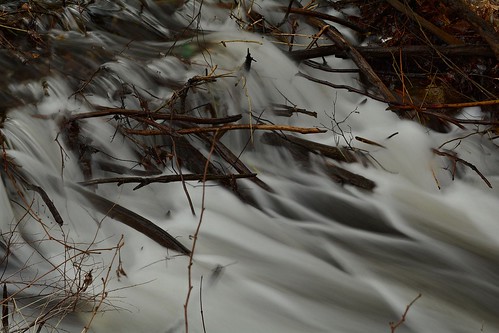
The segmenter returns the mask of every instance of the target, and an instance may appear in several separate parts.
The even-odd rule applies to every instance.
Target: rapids
[[[278,42],[267,35],[244,31],[241,21],[242,5],[229,10],[221,1],[96,1],[69,3],[56,21],[40,20],[38,30],[46,36],[51,53],[42,60],[26,62],[0,55],[7,84],[3,82],[5,117],[1,124],[2,166],[0,188],[2,270],[1,281],[4,288],[3,316],[8,318],[9,332],[326,332],[391,332],[390,322],[398,322],[414,299],[396,332],[445,333],[499,332],[499,204],[498,150],[493,140],[477,133],[476,125],[440,134],[386,110],[386,104],[352,93],[323,86],[296,75],[298,71],[340,84],[361,87],[355,74],[332,74],[308,68],[285,57]],[[251,199],[246,202],[216,182],[160,183],[154,183],[134,190],[135,184],[80,186],[81,181],[117,176],[101,166],[109,163],[129,174],[175,174],[179,167],[167,156],[155,171],[138,164],[142,146],[167,145],[168,137],[138,137],[134,142],[116,130],[119,117],[98,117],[79,120],[77,130],[68,127],[68,118],[95,110],[94,106],[159,109],[189,79],[211,73],[219,77],[190,92],[182,107],[201,117],[244,114],[241,122],[258,122],[320,128],[326,133],[298,136],[328,145],[355,147],[366,156],[367,162],[340,165],[375,182],[373,192],[332,181],[323,167],[334,162],[314,155],[306,165],[281,148],[263,144],[260,132],[230,131],[221,140],[274,191],[267,191],[248,180],[238,180],[238,189]],[[200,225],[190,272],[189,257],[165,248],[107,214],[114,203],[147,218],[191,250],[196,229]],[[445,157],[432,154],[432,148],[449,149],[477,167],[493,186],[489,188],[472,169],[458,165],[458,177],[452,179],[452,163]],[[287,119],[271,113],[272,104],[284,104],[317,112],[317,118],[298,113]],[[270,21],[280,22],[284,14],[273,9],[275,1],[255,1],[253,5]],[[355,69],[350,61],[328,57],[327,62],[332,68]],[[189,27],[198,33],[176,41],[175,33]],[[462,118],[480,117],[479,109],[462,110]],[[249,71],[244,67],[248,49],[254,60]],[[357,136],[378,142],[382,147],[353,139]],[[206,157],[211,155],[207,148],[192,139]],[[190,284],[192,288],[185,316],[184,309]],[[3,9],[17,6],[15,2],[6,2]],[[198,107],[210,103],[211,111]],[[186,191],[196,214],[192,214]],[[49,196],[52,206],[42,196]]]

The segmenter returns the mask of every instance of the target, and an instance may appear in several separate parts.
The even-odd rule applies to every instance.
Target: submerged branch
[[[75,185],[71,187],[91,203],[91,207],[95,209],[99,212],[126,225],[143,234],[160,245],[185,255],[189,254],[190,250],[187,248],[174,237],[148,219],[120,205],[94,193]]]

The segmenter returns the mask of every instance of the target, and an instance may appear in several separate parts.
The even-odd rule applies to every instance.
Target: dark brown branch
[[[318,79],[314,77],[301,72],[298,72],[296,75],[307,79],[311,81],[337,89],[344,89],[348,91],[364,95],[378,101],[384,102],[388,102],[382,98],[379,97],[362,90],[350,86],[344,85],[340,85],[332,83],[328,81]]]
[[[291,117],[294,113],[303,114],[317,118],[317,112],[313,111],[309,111],[305,109],[301,108],[297,108],[296,106],[291,106],[283,104],[273,104],[273,113],[280,116]]]
[[[33,184],[25,183],[26,188],[33,191],[37,192],[45,203],[58,225],[62,226],[64,223],[62,218],[54,204],[48,195],[43,188]]]
[[[499,105],[499,100],[488,100],[484,101],[480,101],[468,102],[458,103],[436,104],[424,104],[418,108],[433,109],[447,109],[451,108],[458,109],[470,107],[477,107],[495,105]],[[406,105],[395,105],[389,108],[395,108],[399,110],[410,109],[414,108],[414,106]]]
[[[71,116],[69,120],[77,120],[89,118],[117,115],[126,116],[138,116],[156,120],[162,120],[183,121],[198,124],[223,124],[235,122],[241,119],[242,115],[237,115],[220,118],[201,118],[183,115],[158,112],[149,112],[138,110],[130,110],[119,108],[98,108],[98,111],[76,114]]]
[[[5,283],[4,282],[3,289],[2,312],[2,321],[1,319],[2,324],[2,328],[4,332],[8,332],[9,330],[9,300],[7,288],[7,284]]]
[[[119,186],[129,183],[140,183],[133,189],[135,190],[152,183],[166,183],[186,181],[201,181],[204,179],[209,180],[231,180],[243,178],[249,178],[256,177],[256,173],[250,173],[246,174],[224,175],[212,174],[208,174],[205,176],[202,174],[194,174],[172,175],[166,175],[155,177],[117,177],[97,179],[87,181],[79,182],[80,185],[88,186],[100,184],[115,183]]]
[[[353,162],[357,160],[355,156],[348,150],[324,145],[291,136],[282,136],[275,133],[265,133],[261,140],[266,144],[285,148],[291,153],[293,157],[302,167],[309,168],[311,164],[310,157],[310,153],[318,153],[324,156],[340,161]],[[324,171],[330,179],[337,183],[352,185],[367,190],[372,191],[376,185],[373,181],[362,176],[351,172],[345,169],[326,161],[324,164]]]
[[[128,226],[143,234],[160,245],[164,247],[181,253],[185,255],[189,254],[190,250],[167,232],[153,223],[153,222],[120,205],[94,193],[75,185],[71,187],[91,203],[93,208],[94,208],[99,212]]]
[[[358,174],[356,174],[345,169],[335,165],[331,163],[326,163],[325,166],[326,166],[325,170],[327,175],[334,181],[340,184],[346,184],[354,186],[358,188],[363,189],[368,191],[372,191],[376,186],[375,182]]]
[[[337,68],[331,68],[328,64],[324,63],[324,64],[319,63],[312,60],[306,60],[302,63],[310,67],[324,71],[328,72],[337,73],[359,73],[359,69],[351,69],[343,68],[345,69]]]
[[[401,47],[361,46],[354,47],[360,54],[366,58],[383,58],[394,55],[410,56],[427,55],[442,56],[440,55],[460,57],[475,57],[478,55],[486,57],[494,57],[494,53],[488,45],[458,45],[438,46],[416,45],[406,45]],[[301,49],[288,52],[289,57],[297,61],[329,56],[334,55],[341,58],[347,58],[347,52],[336,45],[330,45],[328,46],[321,46],[310,49]]]
[[[310,151],[317,152],[321,154],[326,157],[331,158],[337,161],[349,163],[356,162],[357,158],[347,149],[335,147],[318,143],[293,136],[289,135],[282,135],[280,137],[292,143],[300,146]],[[271,143],[274,142],[270,140],[263,141],[267,143]],[[265,138],[270,139],[270,135]]]
[[[432,55],[439,56],[443,55],[447,56],[464,57],[474,57],[478,56],[491,57],[495,55],[487,45],[454,45],[440,46],[434,45],[430,46],[422,45],[405,45],[401,47],[375,47],[361,46],[355,48],[364,56],[370,58],[382,58],[393,54],[405,56],[428,55]]]
[[[480,177],[486,184],[489,188],[493,188],[491,184],[485,176],[480,172],[476,166],[465,160],[458,157],[455,153],[443,152],[436,149],[432,149],[433,152],[438,155],[441,156],[447,157],[456,162],[459,162],[467,166],[477,173]]]
[[[282,131],[297,132],[303,134],[320,133],[324,133],[325,131],[318,128],[309,128],[279,125],[251,124],[235,124],[231,125],[228,125],[216,127],[201,127],[181,129],[176,131],[175,133],[181,135],[203,133],[224,131],[237,130],[256,130],[273,131],[271,130]],[[123,128],[124,131],[128,134],[140,135],[147,136],[164,135],[170,133],[160,130],[137,130],[133,129]]]

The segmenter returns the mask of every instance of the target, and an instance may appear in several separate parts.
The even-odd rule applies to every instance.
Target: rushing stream
[[[48,12],[58,7],[57,15],[42,15],[36,24],[46,48],[0,55],[3,77],[1,100],[2,181],[0,187],[3,307],[4,332],[180,332],[391,332],[390,322],[399,322],[409,304],[404,321],[394,332],[448,333],[499,332],[499,204],[498,148],[474,125],[440,134],[409,120],[402,120],[382,103],[358,94],[327,87],[295,75],[299,72],[343,85],[361,87],[355,73],[328,73],[291,61],[282,53],[282,45],[270,35],[244,31],[243,12],[249,10],[230,1],[95,1],[68,4],[64,9],[50,1],[42,2]],[[319,128],[326,133],[295,136],[331,146],[351,146],[365,163],[340,163],[314,154],[307,163],[281,147],[264,144],[264,131],[228,131],[221,140],[270,190],[249,180],[237,180],[238,194],[216,182],[154,183],[135,189],[137,184],[88,184],[89,180],[114,177],[174,175],[179,173],[171,138],[164,136],[130,136],[117,129],[131,120],[112,115],[67,121],[78,115],[103,109],[158,110],[195,77],[213,77],[192,88],[170,108],[202,118],[242,115],[241,124],[259,123]],[[192,248],[196,228],[201,224],[190,269],[189,257],[166,247],[122,223],[120,213],[109,213],[115,204],[130,217],[132,211],[163,229],[188,250]],[[372,190],[334,181],[327,169],[335,164],[375,184]],[[253,5],[269,22],[280,23],[285,13],[275,10],[273,1],[256,1]],[[193,147],[229,173],[233,171],[197,137],[188,137]],[[455,167],[450,158],[432,153],[432,148],[455,153],[474,166],[490,183],[491,189],[473,169],[461,164]],[[286,105],[310,111],[283,117],[273,112],[273,105]],[[328,56],[327,63],[333,69],[355,69],[353,62]],[[472,119],[481,116],[479,108],[464,109],[459,117]],[[19,2],[2,3],[3,11],[19,7]],[[183,173],[190,174],[189,161],[183,159]],[[316,33],[303,24],[303,36]],[[156,148],[147,159],[143,147]],[[311,43],[306,37],[296,43]]]

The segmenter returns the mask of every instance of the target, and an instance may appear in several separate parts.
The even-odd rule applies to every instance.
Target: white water
[[[255,199],[257,208],[241,202],[234,194],[214,183],[207,183],[204,203],[201,184],[192,182],[186,186],[198,216],[193,216],[181,184],[152,184],[133,191],[134,185],[102,185],[89,190],[150,219],[191,249],[193,235],[205,206],[192,272],[192,293],[188,308],[189,332],[202,332],[201,303],[207,332],[390,332],[389,321],[399,321],[407,305],[420,293],[397,332],[499,332],[499,252],[497,148],[486,136],[474,135],[444,145],[475,166],[492,182],[492,190],[472,170],[460,166],[459,178],[452,181],[449,161],[430,152],[449,140],[467,136],[477,128],[436,133],[385,110],[387,105],[345,91],[333,90],[295,76],[299,69],[339,84],[357,85],[355,76],[319,73],[289,61],[269,38],[241,31],[225,10],[210,7],[205,0],[200,26],[208,31],[201,39],[206,49],[184,62],[165,54],[171,43],[141,40],[133,42],[98,30],[83,34],[52,30],[54,50],[75,49],[72,60],[87,64],[87,72],[68,74],[61,59],[54,55],[54,68],[45,77],[11,84],[8,89],[19,96],[35,95],[38,103],[9,110],[1,131],[6,140],[4,156],[16,163],[27,181],[45,189],[65,223],[60,228],[38,194],[19,185],[31,206],[29,215],[4,167],[0,184],[1,226],[5,256],[2,279],[15,302],[9,301],[11,333],[26,327],[36,333],[44,314],[60,301],[71,297],[91,269],[93,279],[75,308],[58,305],[63,311],[42,326],[42,331],[80,332],[90,323],[91,332],[185,332],[184,305],[188,289],[188,258],[166,249],[141,234],[98,212],[74,184],[85,179],[76,154],[59,138],[61,118],[93,110],[87,102],[72,95],[81,76],[88,78],[99,67],[104,68],[85,90],[85,101],[104,106],[121,107],[120,89],[134,87],[152,110],[172,94],[170,82],[181,84],[217,65],[216,74],[231,74],[192,93],[190,108],[211,100],[219,116],[251,112],[277,124],[333,128],[333,113],[346,137],[330,132],[303,137],[331,145],[348,143],[368,152],[373,165],[350,164],[341,166],[376,182],[373,193],[334,183],[321,170],[322,160],[317,158],[313,166],[305,170],[284,151],[262,144],[256,134],[253,147],[243,152],[240,158],[276,192],[268,193],[247,180],[238,185]],[[96,150],[92,178],[115,177],[94,166],[105,159],[135,170],[139,148],[116,133],[113,120],[98,118],[80,121],[81,134]],[[190,2],[170,15],[151,4],[141,15],[138,4],[129,3],[126,11],[119,11],[120,3],[97,2],[88,9],[94,13],[109,11],[132,22],[142,15],[165,38],[175,26],[186,24],[186,18],[200,8]],[[317,118],[301,115],[290,118],[276,117],[270,111],[270,103],[290,104],[319,113]],[[250,135],[233,132],[225,135],[223,142],[237,152],[242,151]],[[130,109],[141,107],[132,90],[124,94],[123,103]],[[354,68],[349,62],[328,57],[330,67]],[[247,48],[256,60],[248,73],[243,69]],[[351,140],[355,135],[383,144],[383,148]],[[109,293],[91,322],[92,311],[99,302],[103,288]],[[67,9],[68,23],[78,13],[76,5]],[[123,234],[124,245],[116,258],[115,248]],[[462,117],[478,114],[477,110],[465,110]],[[161,138],[148,138],[147,143],[163,143]],[[48,82],[48,93],[45,97],[41,81]],[[117,273],[119,259],[126,276]],[[106,56],[91,58],[88,54],[100,54],[99,47]],[[171,162],[161,171],[172,174]],[[96,249],[88,254],[79,250]]]

